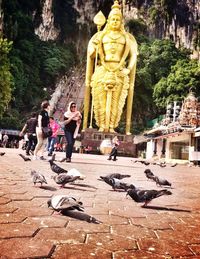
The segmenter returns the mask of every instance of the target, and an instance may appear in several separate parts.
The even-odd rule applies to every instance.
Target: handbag
[[[49,127],[42,127],[43,138],[47,138],[52,136],[53,133],[51,127],[47,126]]]

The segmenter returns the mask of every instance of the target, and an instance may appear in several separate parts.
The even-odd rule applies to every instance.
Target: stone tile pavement
[[[164,168],[154,165],[146,166],[139,163],[133,163],[134,159],[120,156],[116,162],[108,161],[106,156],[83,154],[73,154],[72,163],[56,163],[66,169],[76,168],[82,173],[86,175],[86,180],[78,181],[61,189],[51,178],[53,174],[47,161],[34,161],[24,162],[19,154],[22,150],[0,148],[0,152],[6,151],[5,156],[0,156],[0,259],[28,258],[79,259],[101,258],[105,259],[138,258],[152,259],[163,258],[181,258],[196,259],[200,257],[200,168],[181,165],[174,167],[168,165]],[[117,172],[131,174],[131,178],[124,180],[134,184],[139,187],[151,189],[159,189],[154,182],[148,181],[143,173],[146,168],[150,168],[156,175],[166,178],[172,183],[172,196],[163,196],[152,201],[148,208],[143,208],[132,200],[126,197],[126,193],[114,191],[105,183],[97,180],[99,176]],[[53,194],[62,194],[70,195],[83,202],[85,212],[69,212],[67,216],[53,214],[52,210],[47,207],[47,201]],[[43,188],[33,186],[30,175],[31,168],[45,175],[48,182]],[[102,222],[102,224],[89,223],[90,215]],[[64,153],[56,152],[56,160],[62,158]]]

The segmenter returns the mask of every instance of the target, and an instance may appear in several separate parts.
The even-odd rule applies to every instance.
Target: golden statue
[[[126,134],[130,134],[131,119],[133,98],[136,66],[137,54],[137,44],[135,38],[130,33],[126,32],[123,25],[121,8],[117,1],[115,1],[109,14],[107,21],[107,23],[102,31],[99,30],[89,41],[87,53],[86,84],[84,106],[84,113],[83,130],[87,128],[88,116],[90,104],[90,92],[92,95],[91,114],[94,109],[94,115],[99,131],[106,132],[115,132],[114,129],[118,126],[122,113],[125,102],[127,102],[126,123]],[[98,22],[98,29],[104,22],[101,11],[96,18]]]

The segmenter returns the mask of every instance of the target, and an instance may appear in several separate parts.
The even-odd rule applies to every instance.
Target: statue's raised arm
[[[134,37],[129,33],[124,30],[121,10],[117,0],[116,0],[108,17],[107,23],[103,30],[96,33],[91,39],[88,44],[86,78],[86,84],[84,106],[84,121],[83,130],[87,127],[88,116],[90,103],[90,92],[92,95],[92,105],[97,126],[99,127],[99,131],[106,132],[114,132],[115,128],[118,126],[126,99],[127,98],[126,134],[130,134],[130,128],[134,86],[137,55],[137,44]]]

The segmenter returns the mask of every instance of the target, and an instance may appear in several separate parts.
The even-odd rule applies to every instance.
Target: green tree
[[[195,92],[196,96],[200,96],[200,91],[199,87],[200,79],[200,68],[197,60],[190,60],[186,59],[184,60],[180,60],[171,68],[171,72],[170,73],[167,77],[163,77],[155,86],[154,88],[153,97],[157,106],[161,108],[165,108],[168,102],[177,101],[175,100],[180,101],[184,99],[188,93],[190,89],[191,89]]]
[[[154,87],[163,77],[167,77],[171,70],[171,67],[176,64],[177,60],[181,60],[187,58],[189,53],[186,51],[181,49],[177,49],[172,41],[168,40],[156,40],[145,42],[139,45],[139,52],[137,66],[136,74],[135,91],[134,97],[133,118],[133,127],[136,131],[139,126],[140,129],[145,126],[146,121],[150,120],[154,118],[159,114],[164,112],[163,106],[158,106],[155,102],[153,97]]]
[[[9,60],[8,55],[12,47],[12,42],[10,42],[6,39],[0,38],[0,82],[0,118],[1,118],[7,107],[11,99],[12,85],[13,85],[12,76],[10,72],[10,64]]]

